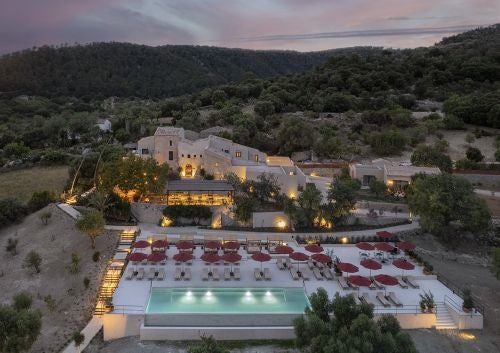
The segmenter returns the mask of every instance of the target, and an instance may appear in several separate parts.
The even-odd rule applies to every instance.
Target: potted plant
[[[474,304],[471,292],[471,290],[467,288],[468,289],[464,289],[463,294],[464,298],[463,299],[462,310],[467,313],[471,312],[473,308]]]
[[[435,303],[433,295],[430,291],[426,293],[424,290],[424,294],[420,294],[420,298],[421,298],[420,302],[420,306],[422,313],[426,312],[427,313],[433,313],[435,308]]]
[[[428,275],[432,274],[433,268],[433,267],[429,262],[425,261],[424,260],[423,266],[424,264],[424,268],[423,270],[424,274]]]

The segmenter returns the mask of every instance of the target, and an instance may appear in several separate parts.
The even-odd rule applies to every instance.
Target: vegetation
[[[15,199],[0,199],[0,227],[4,227],[13,223],[20,221],[28,212],[28,208]]]
[[[80,346],[82,345],[85,339],[85,335],[82,333],[78,331],[76,332],[74,332],[72,337],[73,339],[74,344],[78,351],[79,351]]]
[[[420,224],[423,229],[436,235],[445,236],[451,235],[450,229],[454,226],[464,230],[473,231],[475,235],[478,235],[489,226],[490,214],[483,200],[479,199],[474,193],[472,185],[465,179],[449,174],[427,176],[423,175],[417,176],[408,188],[407,193],[409,209],[420,216]]]
[[[189,346],[187,352],[190,353],[229,353],[229,350],[225,348],[222,344],[218,343],[212,336],[206,336],[204,334],[201,338],[201,342]]]
[[[175,224],[182,224],[181,219],[182,218],[189,220],[192,220],[196,225],[200,224],[200,221],[210,219],[212,216],[212,212],[208,206],[200,205],[172,205],[166,206],[163,210],[163,215],[171,220]]]
[[[411,163],[416,166],[435,167],[439,168],[443,172],[451,172],[452,166],[452,162],[450,157],[439,150],[435,147],[425,145],[421,145],[416,148],[411,157]]]
[[[51,203],[55,202],[58,198],[55,192],[46,190],[42,191],[36,191],[33,193],[31,198],[29,202],[28,201],[28,206],[34,211],[38,210],[46,206]]]
[[[40,219],[44,225],[47,225],[51,217],[52,217],[52,213],[49,211],[45,211],[40,214]]]
[[[337,293],[334,299],[330,302],[325,290],[321,288],[311,297],[313,299],[312,308],[304,317],[297,318],[294,323],[297,346],[305,348],[309,351],[317,353],[338,352],[354,352],[367,353],[372,352],[403,353],[412,353],[417,351],[409,335],[402,331],[397,319],[391,315],[384,315],[376,321],[373,318],[373,307],[368,304],[356,305],[352,296],[341,296]]]
[[[18,239],[8,238],[7,244],[5,248],[7,253],[8,252],[13,256],[17,255],[17,249]]]
[[[24,262],[24,266],[33,270],[37,274],[41,272],[42,257],[35,251],[33,250],[26,255]]]
[[[497,279],[500,279],[500,247],[494,247],[492,250],[492,268],[493,272]]]
[[[41,312],[31,309],[31,296],[23,292],[15,296],[14,301],[12,305],[0,305],[0,326],[3,330],[0,330],[0,352],[19,353],[29,350],[39,335],[42,327]]]
[[[92,249],[95,249],[96,241],[96,237],[102,234],[104,230],[105,222],[102,213],[97,210],[90,210],[79,218],[77,220],[75,225],[77,229],[86,234],[90,238],[91,242]]]

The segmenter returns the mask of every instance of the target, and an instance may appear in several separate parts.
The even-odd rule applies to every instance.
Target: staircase
[[[126,262],[119,266],[113,265],[113,261],[110,261],[105,270],[99,290],[94,311],[94,315],[103,315],[111,310],[111,301],[115,290],[120,280],[123,271],[125,267]],[[120,234],[119,245],[127,245],[131,246],[135,240],[137,233],[132,231],[122,231]]]
[[[448,310],[447,306],[443,303],[437,303],[436,306],[436,329],[439,330],[457,330],[458,328],[456,324]]]

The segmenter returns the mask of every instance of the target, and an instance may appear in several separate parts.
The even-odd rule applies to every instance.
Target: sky
[[[111,41],[128,42],[152,45],[178,44],[203,45],[257,49],[271,49],[309,51],[364,45],[400,48],[409,48],[432,45],[443,37],[478,27],[500,22],[500,0],[0,0],[0,55],[37,46]]]

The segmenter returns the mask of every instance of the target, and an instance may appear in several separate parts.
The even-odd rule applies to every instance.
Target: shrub
[[[23,205],[16,199],[6,198],[8,199],[0,199],[0,227],[4,227],[13,223],[21,220],[28,212],[27,207]]]
[[[212,216],[212,212],[208,206],[200,205],[172,205],[164,208],[163,213],[164,216],[169,218],[175,223],[179,222],[180,218],[192,219],[197,225],[203,219],[210,219]]]
[[[73,340],[74,343],[76,347],[78,347],[82,345],[85,339],[85,335],[83,333],[76,331],[78,332],[74,332],[72,336]]]
[[[98,262],[100,259],[100,253],[99,251],[95,251],[92,256],[92,258],[94,262]]]
[[[463,130],[465,125],[463,120],[459,118],[454,115],[447,114],[444,118],[443,121],[445,128],[449,130]]]
[[[17,239],[9,238],[8,239],[6,247],[6,251],[10,253],[13,256],[17,255],[17,247],[18,241]]]
[[[14,300],[13,305],[14,308],[19,311],[28,309],[31,307],[32,303],[32,299],[31,295],[27,292],[26,291],[22,291],[14,296]]]
[[[53,310],[54,312],[57,307],[57,303],[54,298],[50,295],[48,295],[43,298],[43,299],[49,310],[50,311],[52,312]]]
[[[41,257],[36,251],[30,251],[27,255],[24,261],[24,266],[33,270],[37,273],[40,273],[41,271],[42,258]]]
[[[88,289],[90,284],[90,279],[88,277],[84,277],[83,282],[85,289]]]
[[[187,352],[190,353],[229,353],[229,350],[228,350],[217,342],[212,336],[206,336],[204,334],[201,338],[201,342],[190,346],[189,347]]]
[[[468,147],[466,151],[466,158],[471,161],[476,162],[480,162],[484,159],[484,155],[482,154],[480,150],[474,147]]]
[[[467,310],[472,310],[473,306],[474,308],[474,303],[471,291],[469,288],[467,288],[463,290],[463,308]]]
[[[35,211],[40,209],[44,207],[53,202],[57,201],[57,195],[52,191],[45,190],[43,191],[34,192],[28,204],[31,210]]]
[[[80,272],[80,258],[77,253],[72,253],[71,256],[71,263],[70,272],[74,274]]]
[[[40,214],[40,218],[43,224],[46,225],[47,225],[50,218],[51,218],[52,214],[50,211],[45,211]]]

